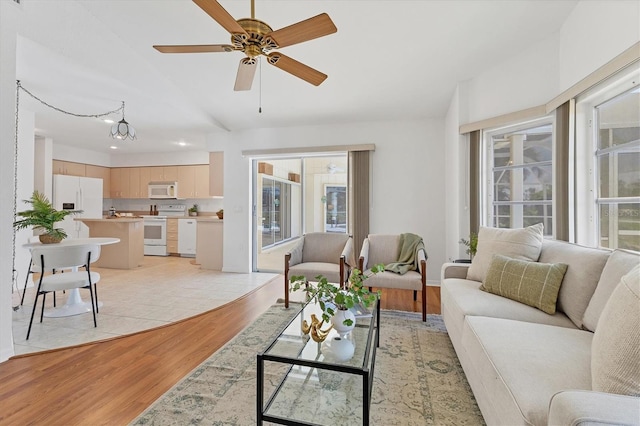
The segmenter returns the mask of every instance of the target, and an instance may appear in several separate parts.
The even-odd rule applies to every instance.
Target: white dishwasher
[[[190,257],[195,257],[196,253],[196,246],[197,224],[196,219],[188,218],[178,219],[178,251],[181,256]]]

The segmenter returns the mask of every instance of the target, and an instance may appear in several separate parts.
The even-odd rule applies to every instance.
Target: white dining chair
[[[82,244],[84,245],[60,246],[49,245],[32,248],[32,263],[40,265],[40,270],[46,273],[41,273],[39,280],[26,339],[28,341],[39,297],[42,295],[42,308],[39,322],[43,321],[46,293],[62,290],[84,288],[89,290],[91,297],[94,327],[98,327],[96,316],[97,296],[93,297],[96,283],[100,281],[100,273],[90,271],[90,264],[96,261],[100,254],[100,246],[93,244]],[[73,271],[60,274],[47,274],[46,272],[55,269],[67,269],[72,267]],[[79,271],[80,267],[84,266],[85,270]]]

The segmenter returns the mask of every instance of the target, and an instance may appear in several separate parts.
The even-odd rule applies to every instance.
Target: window
[[[582,244],[614,249],[619,248],[640,251],[640,87],[639,83],[640,67],[636,65],[605,81],[579,97],[576,103],[576,133],[578,160],[576,164],[576,194],[578,209],[584,213],[576,215],[577,229],[577,241]]]
[[[487,226],[502,228],[520,228],[543,222],[545,235],[553,235],[553,119],[549,117],[529,123],[485,132],[485,173],[487,185],[486,189],[487,195],[485,203],[483,223]]]
[[[609,100],[595,108],[597,139],[596,159],[598,182],[597,206],[598,222],[598,242],[601,247],[630,249],[640,251],[640,113],[640,87],[636,87]]]

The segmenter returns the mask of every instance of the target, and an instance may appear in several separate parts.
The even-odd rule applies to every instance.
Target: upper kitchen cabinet
[[[150,181],[172,181],[170,182],[178,181],[178,166],[158,166],[156,167],[150,167]]]
[[[86,164],[86,176],[89,177],[98,178],[102,179],[103,183],[103,198],[111,198],[110,186],[111,178],[110,168],[106,167],[92,165]]]
[[[85,164],[65,161],[59,160],[52,160],[53,174],[58,174],[76,176],[86,176],[86,168]]]
[[[209,190],[209,172],[210,168],[209,165],[190,165],[186,166],[178,166],[178,198],[205,198],[210,197]]]
[[[139,187],[140,198],[148,198],[148,186],[151,179],[151,167],[139,167],[140,174],[140,178]]]
[[[224,152],[210,152],[209,163],[209,194],[212,196],[217,196],[222,197],[224,190]]]
[[[129,181],[130,177],[130,168],[111,168],[111,189],[110,193],[112,198],[130,198],[130,185]]]
[[[129,168],[129,198],[142,198],[143,196],[140,191],[141,187],[140,170],[141,169],[137,167],[132,167],[134,168]],[[146,191],[145,189],[144,198],[148,197],[147,196]]]

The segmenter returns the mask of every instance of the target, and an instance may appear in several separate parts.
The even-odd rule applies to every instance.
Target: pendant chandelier
[[[125,115],[124,111],[126,102],[122,101],[122,108],[121,106],[122,114],[122,119],[117,123],[112,126],[110,134],[112,138],[124,140],[128,138],[132,140],[136,140],[136,135],[135,130],[125,119]]]

